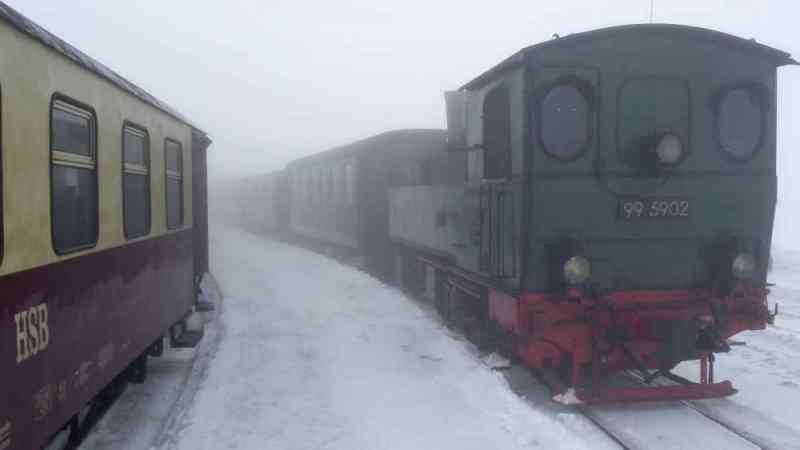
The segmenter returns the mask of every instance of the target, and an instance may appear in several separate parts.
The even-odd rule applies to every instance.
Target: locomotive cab
[[[524,49],[447,97],[450,146],[467,152],[468,179],[464,203],[472,205],[475,234],[473,254],[459,261],[473,260],[473,270],[491,281],[488,290],[489,317],[512,335],[515,352],[531,367],[559,371],[566,386],[573,385],[583,400],[635,400],[716,397],[736,392],[729,382],[713,383],[713,353],[730,350],[726,339],[742,331],[763,329],[771,319],[766,300],[766,278],[776,197],[776,68],[795,63],[787,54],[755,42],[704,29],[670,25],[633,25],[571,35]],[[680,385],[667,387],[610,389],[602,382],[608,374],[635,369],[648,382],[662,374]],[[701,360],[701,383],[691,383],[669,371],[685,360]]]

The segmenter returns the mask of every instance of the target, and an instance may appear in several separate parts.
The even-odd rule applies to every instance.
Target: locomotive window
[[[56,252],[62,254],[91,247],[96,243],[98,231],[98,206],[95,116],[88,107],[79,106],[78,102],[70,102],[58,96],[51,104],[51,225],[53,245]]]
[[[145,129],[131,125],[123,125],[123,211],[125,236],[129,239],[143,236],[149,233],[150,225],[150,200],[149,177],[149,137]]]
[[[484,158],[484,172],[483,177],[489,179],[501,179],[506,178],[510,175],[511,156],[510,121],[510,104],[508,92],[503,86],[492,90],[487,95],[483,105],[483,136]]]
[[[718,127],[720,146],[726,154],[736,159],[749,159],[760,146],[762,138],[764,113],[762,96],[754,89],[741,87],[732,89],[726,92],[721,99],[718,106]]]
[[[590,108],[588,99],[576,83],[561,83],[551,88],[542,99],[540,105],[540,115],[539,132],[541,143],[546,153],[561,160],[572,160],[580,156],[587,146],[590,136]]]
[[[183,223],[183,165],[182,148],[180,143],[168,138],[165,142],[166,189],[165,190],[166,200],[167,228],[172,229],[180,227]]]

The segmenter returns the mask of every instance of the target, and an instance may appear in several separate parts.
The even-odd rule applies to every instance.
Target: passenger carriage
[[[205,191],[205,152],[210,142],[206,134],[178,113],[117,74],[0,3],[0,83],[2,111],[2,221],[0,279],[0,449],[40,449],[60,428],[77,423],[78,413],[114,378],[143,378],[147,354],[160,354],[163,335],[173,329],[174,345],[193,345],[178,329],[196,301],[196,280],[207,271],[207,241]]]

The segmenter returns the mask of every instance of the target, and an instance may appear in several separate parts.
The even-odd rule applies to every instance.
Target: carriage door
[[[483,106],[483,173],[480,197],[481,248],[480,255],[480,269],[494,278],[515,278],[517,274],[517,248],[515,236],[516,211],[515,192],[511,178],[511,146],[510,105],[508,91],[503,85],[489,92],[485,98]]]

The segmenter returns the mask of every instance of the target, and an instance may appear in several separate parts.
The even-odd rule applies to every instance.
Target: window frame
[[[576,75],[569,75],[560,77],[542,86],[538,91],[535,102],[535,120],[536,140],[541,149],[543,154],[548,158],[563,163],[568,163],[576,161],[583,157],[592,146],[594,140],[596,115],[595,87],[591,81],[583,77]],[[587,108],[587,118],[586,141],[572,157],[565,158],[557,155],[548,150],[548,146],[544,142],[542,130],[542,124],[543,116],[542,111],[544,100],[551,91],[560,86],[567,86],[572,87],[577,90],[585,100]]]
[[[164,172],[165,224],[167,230],[175,230],[183,228],[185,223],[184,216],[184,197],[185,191],[184,183],[185,178],[184,175],[185,171],[183,155],[183,144],[178,140],[167,136],[164,140],[163,151],[164,155]],[[178,144],[180,169],[177,173],[177,178],[180,182],[180,203],[179,207],[180,215],[180,222],[176,225],[170,226],[169,219],[169,207],[168,184],[171,175],[167,165],[168,157],[167,147],[168,143]],[[174,180],[175,175],[172,175]]]
[[[95,109],[90,105],[58,92],[54,92],[51,97],[48,113],[49,120],[48,141],[50,196],[50,213],[51,245],[56,255],[62,256],[94,248],[96,247],[99,239],[100,222],[99,159],[99,143],[97,114]],[[88,169],[87,165],[90,159],[93,166],[94,210],[95,222],[94,237],[89,243],[67,248],[59,248],[56,242],[54,217],[55,209],[53,169],[57,165],[78,168]],[[53,143],[54,131],[53,123],[54,111],[57,105],[67,112],[85,113],[90,119],[91,156],[87,157],[83,155],[74,154],[54,149]],[[61,164],[59,164],[57,156],[61,158]]]
[[[722,86],[713,97],[714,129],[714,136],[719,153],[727,160],[736,163],[743,164],[755,160],[762,150],[765,145],[766,135],[766,129],[771,106],[769,101],[770,95],[770,90],[765,86],[754,81],[742,81]],[[722,145],[721,126],[721,110],[722,102],[728,94],[739,89],[747,90],[758,97],[761,109],[760,128],[758,143],[751,153],[742,157],[737,156],[725,150]]]
[[[123,230],[124,235],[127,240],[136,239],[150,235],[152,228],[152,195],[151,178],[152,164],[150,138],[149,132],[147,128],[134,122],[124,119],[121,130],[121,168],[122,208]],[[125,189],[125,174],[144,175],[146,180],[147,192],[146,196],[147,202],[147,208],[146,229],[144,233],[138,234],[130,234],[127,228],[127,213]],[[138,173],[134,171],[140,168],[134,167],[128,168],[125,156],[125,135],[127,128],[144,134],[145,145],[144,154],[145,159],[144,168],[144,173]],[[132,167],[139,164],[130,163]]]

